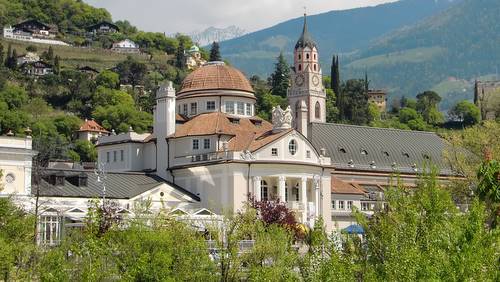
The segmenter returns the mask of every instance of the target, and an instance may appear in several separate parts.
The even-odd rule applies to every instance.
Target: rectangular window
[[[246,106],[246,115],[248,116],[252,116],[252,105],[249,103],[247,103]]]
[[[197,113],[197,103],[191,103],[190,112],[191,115],[196,115]]]
[[[40,216],[39,231],[39,239],[41,245],[46,245],[51,246],[58,245],[60,241],[60,221],[58,216]]]
[[[336,208],[336,201],[334,200],[331,201],[331,206],[332,210],[335,210]]]
[[[273,148],[271,149],[272,155],[273,156],[278,156],[278,149],[277,148]]]
[[[204,149],[210,149],[210,139],[204,139]]]
[[[117,151],[113,151],[113,162],[116,162],[117,160]]]
[[[195,139],[193,140],[192,141],[192,146],[193,150],[198,150],[199,148],[199,140]]]
[[[106,162],[109,163],[110,161],[110,152],[106,152]]]
[[[188,105],[187,104],[183,104],[183,110],[182,114],[185,115],[189,114],[188,113]]]
[[[232,101],[226,101],[225,104],[225,112],[229,114],[234,114],[234,102]]]
[[[338,201],[338,207],[340,210],[344,210],[345,208],[345,202],[343,201]]]
[[[364,211],[369,211],[370,209],[370,204],[366,202],[362,202],[361,205],[361,210]]]
[[[120,150],[120,161],[123,162],[124,160],[124,150]]]
[[[352,210],[352,208],[353,202],[351,201],[347,201],[347,208],[348,210]]]
[[[306,152],[306,156],[307,158],[311,158],[311,151],[307,150]]]
[[[214,111],[215,109],[215,101],[207,101],[206,104],[206,110],[209,111]]]
[[[238,102],[237,105],[237,114],[240,115],[244,115],[245,113],[245,109],[244,111],[245,104],[242,102]]]

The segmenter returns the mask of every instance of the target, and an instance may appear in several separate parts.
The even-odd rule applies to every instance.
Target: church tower
[[[304,14],[304,24],[302,33],[295,46],[294,55],[294,65],[291,77],[291,86],[288,92],[288,102],[294,113],[295,121],[294,128],[308,138],[308,125],[313,122],[326,123],[326,95],[322,80],[322,71],[319,62],[319,56],[316,44],[310,35],[308,31],[306,14]]]

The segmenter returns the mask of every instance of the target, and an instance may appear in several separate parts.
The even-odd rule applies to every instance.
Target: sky
[[[392,2],[396,0],[83,0],[96,7],[106,8],[112,15],[114,21],[126,19],[142,30],[148,31],[165,32],[170,35],[178,32],[188,34],[195,31],[201,31],[211,26],[222,28],[234,25],[250,32],[266,28],[287,20],[301,16],[306,6],[307,14],[316,14],[333,10],[340,10],[358,7],[371,6],[388,2]]]

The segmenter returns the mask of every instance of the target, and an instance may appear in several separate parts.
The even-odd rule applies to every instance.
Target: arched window
[[[297,151],[297,141],[293,139],[289,142],[289,151],[291,155],[295,155]]]
[[[314,65],[314,71],[318,70],[317,69],[317,65],[315,63]]]
[[[268,185],[266,181],[265,180],[261,180],[261,200],[266,201],[269,199],[268,196]]]
[[[301,71],[302,69],[302,67],[300,63],[298,66],[298,71]]]
[[[306,59],[309,59],[310,57],[309,53],[306,54]]]
[[[320,103],[318,102],[316,102],[315,107],[315,117],[316,119],[320,119],[321,117],[321,110]]]
[[[316,54],[313,55],[314,59],[315,61],[316,59]]]
[[[298,54],[298,59],[301,60],[301,56],[302,58],[301,54]]]

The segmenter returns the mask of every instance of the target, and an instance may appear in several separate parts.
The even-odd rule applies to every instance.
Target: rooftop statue
[[[284,130],[292,128],[292,115],[290,106],[289,106],[284,110],[278,105],[277,107],[273,107],[272,111],[272,115],[273,131],[276,131],[275,132]]]

